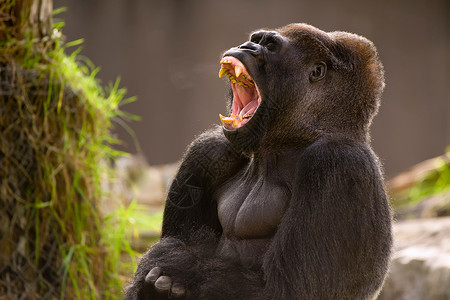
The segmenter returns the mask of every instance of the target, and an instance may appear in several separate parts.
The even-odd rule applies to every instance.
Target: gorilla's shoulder
[[[378,159],[368,144],[352,139],[344,137],[338,137],[333,136],[329,137],[325,137],[318,140],[308,147],[304,152],[301,159],[304,163],[311,164],[312,169],[319,169],[323,170],[332,169],[349,170],[356,169],[355,172],[366,170],[377,171],[378,173],[380,168]]]
[[[193,148],[196,149],[200,148],[205,145],[212,144],[219,144],[224,146],[228,144],[228,140],[226,138],[223,133],[222,127],[216,125],[211,128],[203,132],[196,137],[192,142],[189,147],[189,149]]]
[[[232,148],[229,142],[224,135],[222,128],[218,126],[215,126],[210,129],[205,131],[196,137],[191,143],[188,147],[185,154],[185,158],[192,156],[198,157],[199,155],[206,156],[210,158],[217,157],[218,155],[222,155],[226,152],[231,152]]]
[[[221,182],[222,178],[228,176],[236,171],[236,168],[243,164],[247,158],[235,150],[224,135],[221,127],[216,126],[211,129],[204,132],[197,137],[188,147],[183,159],[182,167],[183,170],[195,173],[205,180],[208,178],[215,184]]]

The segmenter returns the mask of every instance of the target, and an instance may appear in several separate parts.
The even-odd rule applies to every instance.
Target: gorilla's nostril
[[[244,49],[248,50],[255,51],[259,52],[261,46],[258,44],[251,42],[245,42],[245,43],[237,47],[240,49]]]

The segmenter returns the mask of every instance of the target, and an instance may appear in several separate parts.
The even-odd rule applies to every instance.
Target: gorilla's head
[[[306,24],[292,24],[276,30],[259,30],[250,35],[250,40],[225,52],[221,61],[220,78],[224,75],[229,77],[233,95],[229,105],[229,117],[221,116],[225,135],[235,147],[245,152],[251,152],[263,148],[277,149],[299,145],[307,145],[324,135],[341,135],[367,142],[369,125],[378,108],[380,98],[384,85],[383,67],[378,59],[377,51],[370,41],[358,35],[342,32],[327,33]]]

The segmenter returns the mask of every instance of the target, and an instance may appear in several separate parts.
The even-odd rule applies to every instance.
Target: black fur
[[[251,74],[261,93],[262,102],[249,122],[236,130],[216,128],[204,133],[191,144],[169,192],[165,208],[161,240],[142,257],[134,278],[126,290],[126,299],[169,299],[170,293],[157,293],[152,283],[145,282],[145,277],[153,267],[160,267],[164,275],[186,287],[185,299],[371,299],[377,296],[386,275],[391,251],[391,214],[384,187],[380,163],[370,147],[369,125],[377,111],[384,84],[383,68],[372,43],[357,35],[341,32],[326,33],[308,25],[293,24],[274,31],[260,31],[252,34],[251,41],[224,53],[238,58]]]

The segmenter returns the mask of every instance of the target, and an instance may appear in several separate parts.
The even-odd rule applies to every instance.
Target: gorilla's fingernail
[[[162,273],[161,268],[157,267],[156,267],[152,269],[151,269],[149,273],[146,275],[145,280],[147,282],[151,283],[155,283],[155,281],[159,278]]]
[[[171,291],[173,297],[176,298],[182,297],[184,296],[186,291],[185,288],[182,284],[178,283],[174,283],[172,286]]]
[[[168,291],[170,288],[172,284],[172,281],[170,277],[166,276],[161,276],[156,280],[155,284],[154,284],[156,289],[160,291]]]

